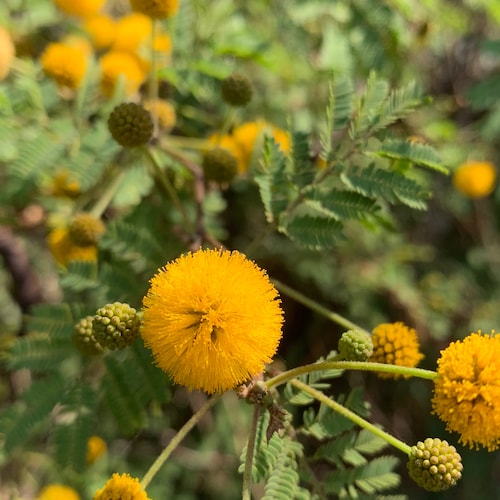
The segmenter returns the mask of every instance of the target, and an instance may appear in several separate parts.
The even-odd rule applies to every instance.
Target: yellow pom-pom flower
[[[234,129],[232,135],[235,140],[241,148],[245,166],[245,171],[247,170],[251,162],[254,151],[262,140],[265,134],[271,135],[285,154],[289,153],[291,145],[289,135],[284,131],[262,120],[257,121],[244,123]]]
[[[149,111],[152,116],[156,116],[158,120],[160,126],[163,132],[167,132],[171,131],[174,127],[176,123],[176,113],[175,109],[172,104],[164,100],[160,99],[149,100],[144,102],[144,108]]]
[[[497,174],[495,166],[491,163],[486,161],[468,161],[460,166],[454,173],[453,178],[453,185],[457,191],[470,198],[480,198],[488,196],[494,190],[496,182]]]
[[[96,435],[92,435],[89,439],[87,443],[87,449],[86,460],[88,465],[92,464],[105,454],[107,451],[107,445],[105,441],[101,437]]]
[[[52,179],[50,189],[50,194],[55,197],[62,198],[66,197],[69,198],[74,198],[78,197],[81,193],[80,187],[79,183],[75,180],[71,179],[70,174],[66,169],[62,169],[55,173]]]
[[[36,498],[36,500],[80,500],[79,494],[72,488],[64,485],[58,484],[49,484],[43,488],[39,494]]]
[[[416,367],[424,356],[420,351],[418,339],[415,329],[410,328],[401,322],[381,324],[372,331],[373,352],[369,361],[408,367]],[[398,378],[403,375],[381,372],[377,374],[383,378]]]
[[[98,490],[94,495],[93,500],[151,500],[146,493],[141,487],[139,480],[130,476],[129,474],[119,474],[115,473],[107,482],[104,487]]]
[[[48,240],[49,248],[54,258],[60,265],[65,266],[72,261],[97,261],[97,250],[96,246],[91,246],[81,247],[74,244],[71,239],[67,228],[56,228],[49,233]]]
[[[263,270],[240,253],[220,250],[200,250],[180,257],[159,270],[151,280],[151,286],[143,300],[144,310],[144,321],[141,333],[146,346],[150,348],[159,367],[170,374],[175,382],[191,389],[200,389],[210,394],[215,392],[222,393],[262,372],[266,363],[270,362],[280,342],[283,316],[276,290]]]
[[[111,97],[121,76],[125,81],[125,92],[128,97],[137,92],[140,86],[146,80],[146,73],[138,57],[133,54],[126,52],[111,50],[100,58],[101,76],[101,91],[107,97]]]
[[[88,17],[94,15],[100,11],[103,7],[106,0],[54,0],[56,6],[62,11],[67,14],[76,16],[81,17]]]
[[[94,46],[98,50],[108,49],[115,41],[117,29],[117,22],[112,18],[104,14],[100,14],[87,19],[83,25],[84,29],[89,36]]]
[[[497,450],[500,446],[500,335],[493,332],[488,336],[478,331],[459,341],[453,342],[441,352],[437,370],[438,376],[434,382],[434,393],[432,401],[434,412],[446,425],[448,431],[460,433],[459,442],[472,448],[484,447],[491,451]]]
[[[58,85],[70,88],[75,89],[81,84],[87,68],[88,60],[88,56],[82,48],[75,45],[56,42],[48,44],[41,57],[41,64],[44,71],[49,77],[55,80]]]
[[[0,27],[0,81],[6,78],[10,71],[10,67],[15,55],[15,47],[10,34],[5,28]]]
[[[179,4],[179,0],[130,0],[130,5],[134,11],[140,12],[152,18],[159,19],[173,16],[178,10]]]
[[[144,14],[138,13],[132,13],[120,18],[116,26],[115,39],[112,47],[114,50],[134,52],[138,50],[142,45],[150,41],[152,30],[152,20]]]

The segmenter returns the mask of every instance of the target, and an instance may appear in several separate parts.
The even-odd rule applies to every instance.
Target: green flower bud
[[[350,330],[343,333],[338,343],[338,350],[341,356],[347,361],[366,361],[373,354],[373,345],[371,337],[368,333],[361,330]]]
[[[83,354],[90,355],[98,354],[103,352],[101,345],[97,341],[93,333],[93,324],[94,316],[87,316],[83,318],[75,325],[73,333],[73,340],[76,346]]]
[[[98,309],[93,320],[93,333],[96,340],[104,347],[111,350],[122,349],[132,344],[138,336],[141,324],[141,319],[135,309],[124,303],[116,302]]]
[[[220,183],[229,182],[234,178],[237,172],[238,166],[237,160],[230,151],[224,148],[217,147],[206,152],[203,157],[202,166],[206,180]]]
[[[151,139],[153,131],[153,123],[149,112],[141,106],[134,103],[122,103],[114,108],[108,119],[108,127],[112,136],[118,143],[124,147],[132,147],[144,145]]]
[[[410,477],[421,487],[429,491],[437,492],[445,490],[454,485],[461,477],[461,472],[463,468],[461,461],[461,457],[454,446],[449,445],[447,441],[436,438],[428,438],[423,442],[419,441],[416,445],[412,447],[407,465]]]
[[[221,91],[224,101],[231,105],[237,107],[244,106],[251,100],[253,93],[253,89],[250,80],[245,76],[238,73],[234,73],[223,80],[221,86]]]
[[[80,213],[74,217],[68,229],[68,234],[71,240],[75,245],[83,247],[95,245],[98,239],[105,231],[105,225],[101,220],[88,213]]]

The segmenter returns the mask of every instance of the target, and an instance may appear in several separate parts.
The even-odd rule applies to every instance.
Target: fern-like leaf
[[[449,174],[449,170],[443,165],[440,158],[435,149],[430,146],[425,144],[413,143],[409,141],[391,140],[386,140],[374,154],[379,157],[387,158],[395,160],[405,160],[413,164],[419,165],[439,172],[443,174]]]
[[[291,182],[295,185],[300,188],[307,186],[312,182],[317,172],[317,170],[310,156],[308,134],[301,132],[294,132],[292,135],[292,146],[291,165],[292,171],[290,175]]]
[[[418,183],[408,178],[397,172],[391,172],[377,168],[373,164],[365,169],[355,167],[341,174],[341,179],[347,187],[367,197],[384,200],[391,204],[402,203],[412,208],[420,210],[424,210],[427,206],[425,200],[430,196]]]

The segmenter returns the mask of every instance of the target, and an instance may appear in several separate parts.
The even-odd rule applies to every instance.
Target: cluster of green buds
[[[365,361],[369,359],[373,352],[373,345],[371,337],[368,333],[362,330],[355,330],[349,330],[343,333],[338,343],[338,350],[341,357],[347,361]]]
[[[121,103],[113,109],[108,119],[108,128],[113,138],[122,146],[127,148],[140,146],[148,143],[152,136],[153,132],[153,122],[150,114],[146,109],[139,105],[134,103]]]

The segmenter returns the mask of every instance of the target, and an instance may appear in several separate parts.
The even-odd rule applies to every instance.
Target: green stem
[[[277,280],[273,279],[271,280],[280,292],[281,292],[314,311],[322,315],[331,321],[336,323],[348,329],[354,329],[363,331],[370,335],[370,333],[359,326],[340,315],[319,304],[301,293]]]
[[[156,178],[170,198],[172,202],[179,212],[183,220],[185,227],[192,228],[192,224],[179,198],[175,189],[166,175],[163,169],[161,168],[159,160],[153,149],[146,146],[143,149],[150,159],[155,172]]]
[[[117,191],[125,175],[126,171],[122,168],[115,177],[106,187],[104,191],[93,207],[89,212],[92,216],[96,218],[100,218],[111,202]]]
[[[153,133],[153,137],[157,138],[159,130],[159,123],[158,114],[156,111],[156,107],[154,104],[158,98],[159,91],[158,88],[157,65],[157,55],[154,47],[155,39],[157,35],[158,27],[158,20],[153,19],[151,37],[151,67],[150,67],[148,92],[152,108]]]
[[[371,432],[375,435],[381,438],[391,445],[408,455],[410,454],[411,450],[410,446],[383,430],[367,421],[347,408],[331,399],[321,392],[298,380],[294,380],[290,383],[302,391],[305,392],[334,411],[340,414],[362,428]]]
[[[190,431],[194,428],[209,409],[220,399],[221,395],[215,395],[206,401],[206,402],[184,425],[177,433],[153,463],[141,481],[141,487],[145,490],[151,481],[168,458]]]
[[[374,362],[348,361],[324,361],[298,367],[284,372],[266,381],[266,386],[269,388],[284,384],[302,375],[317,371],[330,370],[354,370],[382,372],[411,377],[416,377],[430,380],[434,380],[438,376],[435,371],[423,369]]]
[[[245,461],[242,490],[242,500],[251,500],[252,472],[252,467],[255,448],[255,444],[258,422],[260,411],[260,406],[254,404],[254,409],[252,417],[251,427],[248,439]]]

